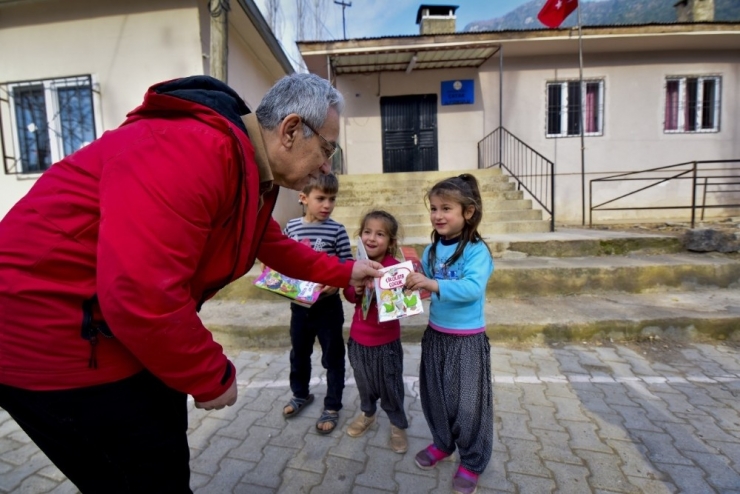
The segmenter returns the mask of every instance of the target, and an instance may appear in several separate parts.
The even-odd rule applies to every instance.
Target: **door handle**
[[[414,137],[414,145],[417,146],[418,144],[418,139],[417,134],[414,134],[413,139]]]

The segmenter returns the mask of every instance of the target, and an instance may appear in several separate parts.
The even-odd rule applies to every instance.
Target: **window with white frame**
[[[5,167],[6,173],[26,174],[44,172],[55,162],[72,153],[94,140],[96,136],[96,130],[92,80],[90,76],[61,78],[8,83],[0,85],[0,89],[7,97],[8,110],[3,112],[10,116],[10,126],[3,126],[3,131],[12,135],[4,135],[6,143],[12,144],[12,148],[4,150]]]
[[[664,132],[671,133],[719,132],[720,98],[720,87],[721,79],[717,76],[703,76],[701,77],[670,77],[666,78],[665,92],[666,96],[665,101]]]
[[[583,117],[584,135],[591,136],[603,135],[604,91],[604,80],[599,80],[583,81],[582,87],[579,81],[573,81],[551,82],[547,83],[547,112],[546,133],[547,137],[557,137],[578,136],[581,132],[580,127],[581,123],[579,116],[581,109],[581,87],[585,88],[585,96]]]

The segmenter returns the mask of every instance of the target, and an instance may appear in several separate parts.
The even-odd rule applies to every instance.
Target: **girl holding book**
[[[493,269],[492,257],[478,230],[482,217],[482,204],[477,180],[469,173],[437,182],[428,194],[432,231],[432,244],[426,248],[422,257],[423,273],[410,273],[405,282],[408,289],[425,289],[432,292],[428,326],[422,338],[420,373],[420,395],[423,412],[432,434],[433,443],[416,455],[415,462],[420,469],[433,469],[440,460],[459,450],[460,464],[453,480],[453,493],[472,494],[477,490],[478,477],[485,469],[492,455],[493,431],[493,400],[490,361],[490,346],[485,331],[484,309],[486,286]]]
[[[371,303],[365,318],[362,310],[363,289],[350,286],[344,289],[345,298],[355,306],[348,344],[348,354],[358,388],[361,404],[361,412],[348,427],[347,434],[352,437],[361,437],[376,420],[377,400],[390,419],[390,445],[393,452],[404,453],[409,449],[406,434],[408,423],[404,409],[403,352],[400,339],[400,324],[398,320],[378,323],[378,309],[373,292]],[[384,211],[377,210],[366,214],[360,225],[360,239],[370,259],[379,262],[385,267],[397,264],[398,238],[398,223],[392,215]]]

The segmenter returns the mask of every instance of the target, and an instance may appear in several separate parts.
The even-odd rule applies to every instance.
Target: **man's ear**
[[[286,148],[291,148],[293,145],[302,129],[302,121],[300,116],[294,113],[293,113],[286,116],[281,122],[278,127],[281,144]]]

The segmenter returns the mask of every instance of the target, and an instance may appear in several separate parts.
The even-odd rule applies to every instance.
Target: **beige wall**
[[[0,8],[0,52],[1,82],[20,81],[91,74],[100,92],[97,116],[98,132],[119,126],[127,112],[139,105],[147,88],[157,82],[186,75],[202,73],[202,58],[196,1],[168,0],[132,0],[114,3],[65,0],[61,2],[27,2]],[[9,175],[0,172],[0,217],[27,192],[37,177]],[[3,114],[3,125],[8,123]]]
[[[584,54],[583,79],[604,79],[604,135],[585,137],[586,205],[588,215],[589,180],[626,171],[634,171],[692,161],[740,158],[740,128],[736,119],[740,112],[740,54],[723,51],[709,53],[675,53],[619,54],[592,56]],[[580,223],[582,214],[580,137],[545,138],[546,83],[555,80],[578,79],[578,61],[575,55],[570,57],[505,58],[503,121],[506,128],[556,164],[557,222]],[[722,76],[720,133],[664,134],[663,127],[665,96],[665,77],[675,76],[718,75]],[[498,126],[498,60],[492,58],[481,69],[481,80],[490,93],[486,103],[485,127],[487,133]],[[630,199],[632,205],[676,205],[676,197],[690,198],[690,189],[686,185],[671,184]],[[607,220],[644,218],[687,219],[688,211],[665,210],[638,212],[599,212],[595,219]],[[634,189],[634,182],[594,186],[594,201],[598,202],[615,197]]]
[[[589,180],[621,172],[640,170],[690,161],[740,158],[740,53],[725,51],[590,54],[585,45],[583,79],[604,79],[604,135],[585,138],[586,210],[587,220]],[[382,173],[382,145],[379,96],[440,93],[440,80],[465,79],[476,80],[476,105],[438,106],[439,170],[463,170],[477,167],[477,142],[499,126],[499,59],[495,55],[477,70],[444,70],[337,76],[337,86],[347,98],[347,109],[343,124],[342,143],[347,155],[348,174]],[[573,41],[574,55],[539,57],[507,57],[504,47],[503,108],[503,126],[556,165],[556,219],[558,223],[580,224],[582,216],[580,137],[545,138],[546,82],[578,79],[577,44]],[[665,76],[694,76],[699,75],[721,75],[720,133],[664,134]],[[664,186],[630,200],[631,205],[677,205],[676,198],[690,198],[690,187],[684,183]],[[653,211],[639,212],[601,212],[594,218],[606,221],[621,219],[687,219],[688,211]],[[609,199],[635,188],[633,183],[594,187],[594,202]],[[707,210],[707,215],[722,214],[723,210]],[[709,195],[708,204],[717,198]]]
[[[91,2],[84,0],[26,2],[0,8],[0,46],[14,48],[0,50],[0,82],[22,81],[91,74],[99,92],[96,96],[96,120],[98,137],[104,130],[117,127],[124,119],[127,112],[139,105],[147,88],[157,82],[183,76],[208,73],[210,24],[206,0],[131,0],[115,2]],[[237,2],[232,2],[229,33],[229,83],[245,100],[253,110],[264,94],[284,73]],[[0,218],[28,191],[39,175],[6,175],[0,171]],[[275,211],[275,217],[281,222],[300,214],[295,191],[283,191]],[[9,115],[2,114],[3,125],[9,125]]]
[[[286,74],[274,61],[267,47],[246,15],[236,2],[232,2],[232,8],[229,19],[228,83],[244,100],[252,111],[256,109],[264,95],[274,83]],[[302,211],[298,203],[298,192],[282,188],[272,215],[282,226],[290,219],[301,215]],[[204,52],[208,53],[209,49],[208,40],[210,36],[210,20],[207,8],[207,0],[200,0],[201,25],[204,30]],[[206,72],[208,72],[208,64],[206,64]]]
[[[387,96],[438,94],[437,118],[438,128],[438,170],[462,170],[477,167],[477,142],[484,136],[484,109],[478,72],[474,69],[453,70],[418,70],[407,74],[403,72],[394,72],[354,75],[344,75],[337,77],[336,87],[345,95],[347,105],[342,123],[341,143],[344,150],[349,174],[382,173],[382,132],[380,114],[380,97]],[[440,96],[441,81],[472,78],[475,82],[475,103],[471,105],[442,106]]]

